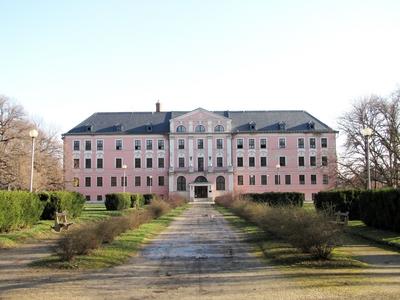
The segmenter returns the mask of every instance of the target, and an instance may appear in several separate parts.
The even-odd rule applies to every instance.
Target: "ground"
[[[397,299],[400,292],[400,256],[397,252],[364,245],[360,241],[340,249],[374,265],[370,268],[338,269],[283,268],[269,265],[263,260],[255,255],[251,245],[245,242],[243,234],[233,229],[222,216],[210,205],[204,204],[193,205],[171,224],[169,228],[144,247],[140,253],[125,264],[117,267],[96,271],[56,270],[29,268],[25,263],[46,255],[51,242],[27,245],[18,249],[0,251],[0,299],[107,299],[111,298],[122,299],[305,299]]]

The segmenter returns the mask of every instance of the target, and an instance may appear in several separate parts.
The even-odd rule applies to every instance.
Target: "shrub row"
[[[105,205],[107,210],[113,210],[111,211],[119,210],[123,210],[128,208],[131,207],[131,194],[129,193],[112,193],[110,194],[106,194],[106,196]]]
[[[55,220],[55,213],[58,212],[67,211],[69,217],[74,218],[80,216],[83,210],[84,206],[86,200],[82,194],[76,192],[62,191],[57,191],[53,192],[42,192],[38,194],[39,198],[43,202],[44,208],[40,218],[43,220]]]
[[[285,240],[305,253],[309,253],[318,258],[328,258],[334,248],[337,244],[341,230],[339,226],[331,221],[326,215],[294,206],[271,206],[264,203],[255,203],[239,197],[234,198],[227,195],[216,198],[216,203],[228,208],[237,215],[257,225],[265,231],[270,233],[277,237]]]
[[[117,236],[126,231],[137,228],[142,224],[159,217],[169,211],[171,207],[166,201],[155,199],[147,208],[146,210],[134,210],[124,216],[112,217],[103,221],[89,224],[73,229],[65,234],[58,242],[57,253],[61,260],[70,261],[77,255],[81,255],[88,254],[90,251],[99,247],[105,243],[111,243]]]
[[[285,206],[290,205],[299,206],[303,206],[304,201],[305,197],[303,193],[293,192],[267,192],[263,193],[250,193],[243,195],[249,197],[252,201],[262,203],[266,203],[270,205],[277,206]]]
[[[33,225],[39,220],[43,210],[43,205],[40,201],[38,196],[32,193],[21,191],[0,191],[0,232],[6,232]]]
[[[327,211],[332,213],[337,212],[349,212],[349,220],[355,220],[360,219],[360,204],[359,199],[361,192],[360,190],[348,189],[350,190],[337,190],[325,191],[317,193],[314,200],[314,204],[316,209],[321,211],[322,210]]]

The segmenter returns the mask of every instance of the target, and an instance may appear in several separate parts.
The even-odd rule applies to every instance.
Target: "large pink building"
[[[307,200],[311,200],[313,193],[335,187],[336,161],[336,132],[313,116],[304,111],[219,111],[213,112],[200,108],[187,112],[162,112],[158,102],[155,112],[136,112],[96,113],[63,135],[64,145],[64,164],[66,189],[81,192],[89,200],[104,200],[107,193],[124,191],[134,193],[154,193],[164,196],[171,194],[180,194],[193,200],[200,198],[212,198],[225,193],[254,193],[270,191],[295,191],[304,193]]]

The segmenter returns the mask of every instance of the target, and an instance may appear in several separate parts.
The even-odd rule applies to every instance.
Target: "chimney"
[[[159,99],[156,103],[156,112],[160,112],[161,110],[160,111],[161,106],[160,101],[159,103]]]

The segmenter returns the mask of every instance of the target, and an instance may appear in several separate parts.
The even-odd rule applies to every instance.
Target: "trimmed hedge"
[[[385,229],[400,232],[400,189],[383,189],[379,190],[363,191],[360,195],[360,213],[361,219],[366,225],[381,229]]]
[[[153,194],[143,194],[144,200],[144,204],[146,205],[150,204],[152,200],[156,198],[156,195],[152,193]]]
[[[32,193],[21,191],[0,191],[0,232],[5,232],[33,225],[34,224],[39,221],[41,215],[43,210],[43,205],[40,201],[37,195]]]
[[[320,211],[325,210],[331,210],[334,212],[349,212],[349,220],[356,220],[360,219],[360,195],[363,191],[352,189],[347,190],[339,190],[323,191],[316,194],[314,201],[314,205],[316,209]]]
[[[131,207],[131,194],[129,193],[113,193],[109,194],[106,194],[106,196],[105,205],[107,210],[123,210],[128,208]]]
[[[41,201],[44,202],[44,209],[40,219],[45,220],[53,220],[55,217],[55,213],[58,212],[67,211],[69,217],[74,218],[80,216],[83,210],[86,201],[83,195],[79,193],[75,192],[61,191],[57,191],[53,192],[42,192],[38,194]]]
[[[130,207],[134,208],[132,207],[138,208],[143,207],[145,202],[144,196],[142,194],[136,193],[138,194],[131,194],[131,203]]]
[[[273,206],[286,206],[290,205],[297,206],[303,206],[304,201],[305,197],[303,193],[293,192],[267,192],[263,193],[248,193],[243,195],[249,197],[252,201],[260,203],[266,203]]]

